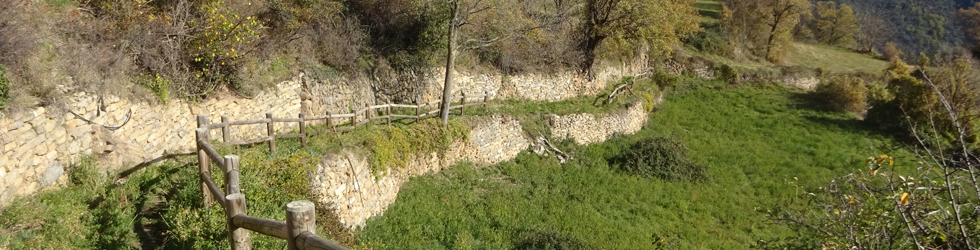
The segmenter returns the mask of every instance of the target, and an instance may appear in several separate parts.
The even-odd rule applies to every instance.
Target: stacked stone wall
[[[101,167],[108,171],[131,166],[169,154],[190,153],[193,149],[197,115],[207,115],[212,123],[218,123],[223,115],[234,121],[265,118],[266,112],[278,117],[294,118],[304,109],[312,115],[321,115],[327,112],[346,113],[351,108],[357,109],[378,103],[378,95],[369,83],[341,79],[335,82],[315,81],[300,75],[249,98],[240,98],[228,93],[199,102],[172,100],[167,104],[156,105],[124,99],[111,95],[101,96],[82,92],[71,94],[67,101],[66,109],[77,114],[40,107],[28,111],[7,114],[0,119],[0,207],[5,206],[15,197],[32,194],[43,188],[66,182],[65,171],[84,156],[91,155],[97,158]],[[594,94],[603,89],[607,81],[626,74],[630,70],[609,69],[599,71],[595,80],[589,81],[575,74],[511,76],[507,82],[498,74],[475,74],[457,73],[454,79],[459,90],[469,94],[489,93],[491,99],[511,98],[555,101],[585,94]],[[249,139],[263,136],[267,132],[264,124],[231,127],[232,139]],[[428,79],[429,85],[422,101],[438,100],[442,93],[441,74],[434,74]],[[276,123],[276,130],[287,131],[297,128],[297,123]],[[221,138],[220,130],[212,130],[211,138]]]
[[[522,151],[527,149],[534,143],[525,132],[516,118],[504,115],[495,115],[474,125],[466,141],[455,141],[450,150],[441,156],[435,153],[417,157],[404,168],[390,168],[376,177],[372,172],[365,155],[358,155],[349,151],[325,156],[318,166],[315,174],[311,176],[318,202],[333,208],[344,225],[354,228],[363,226],[368,218],[382,214],[390,204],[394,202],[401,187],[410,177],[439,171],[444,168],[465,160],[480,166],[494,164],[513,159]],[[573,138],[580,144],[589,144],[603,141],[614,133],[629,134],[637,132],[648,119],[648,113],[643,110],[642,102],[636,102],[627,109],[599,115],[587,114],[577,114],[552,117],[551,129],[562,136]]]

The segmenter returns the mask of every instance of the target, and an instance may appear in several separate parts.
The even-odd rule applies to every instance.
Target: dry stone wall
[[[324,157],[312,178],[314,191],[317,195],[317,201],[334,209],[343,224],[352,228],[362,227],[368,218],[382,214],[390,204],[394,202],[401,187],[410,177],[439,171],[443,168],[464,160],[480,165],[490,165],[515,158],[520,152],[529,148],[533,143],[526,134],[517,119],[504,115],[495,115],[480,122],[473,127],[466,141],[458,141],[441,157],[437,154],[418,156],[405,168],[391,168],[377,177],[371,172],[366,156],[354,154],[349,151]],[[637,102],[627,109],[600,115],[586,114],[577,114],[562,116],[552,116],[550,124],[552,131],[561,138],[574,138],[579,144],[589,144],[603,141],[614,133],[629,134],[637,132],[648,119],[648,113],[644,111],[642,102]]]
[[[123,99],[111,95],[101,96],[81,92],[70,95],[66,108],[78,114],[42,108],[0,116],[0,208],[7,204],[15,197],[34,193],[43,188],[66,182],[65,171],[83,156],[94,155],[99,161],[99,165],[109,170],[130,166],[168,154],[189,153],[193,150],[197,114],[207,115],[214,124],[224,115],[233,120],[261,119],[269,112],[278,117],[295,117],[303,110],[318,116],[326,112],[346,113],[349,108],[359,108],[376,104],[377,95],[368,83],[340,79],[334,82],[315,81],[300,75],[249,98],[234,97],[230,94],[209,99],[198,103],[173,100],[168,104],[155,105]],[[605,82],[630,71],[622,69],[600,70],[595,81],[588,81],[574,74],[513,76],[507,81],[501,81],[502,76],[493,74],[456,74],[457,89],[473,94],[487,92],[491,99],[514,98],[537,100],[559,100],[585,94],[593,94],[605,87]],[[265,125],[235,126],[230,131],[232,139],[248,139],[260,137],[266,133]],[[434,74],[430,79],[423,101],[438,100],[442,92],[441,74]],[[282,131],[295,130],[297,123],[276,123],[276,129]],[[480,155],[498,155],[486,157],[488,162],[509,154],[502,151],[497,153],[478,151]],[[212,138],[221,138],[220,130],[212,130]],[[122,125],[119,129],[113,130],[105,128]]]
[[[190,153],[193,149],[197,114],[208,115],[212,121],[219,122],[221,115],[227,115],[236,119],[248,119],[263,118],[267,112],[280,117],[293,117],[300,112],[299,84],[296,80],[282,82],[250,99],[236,98],[213,98],[200,103],[174,101],[167,105],[153,105],[131,101],[113,96],[98,96],[85,93],[77,93],[70,96],[66,109],[76,113],[48,110],[42,107],[0,118],[0,144],[3,150],[0,154],[0,205],[6,205],[14,197],[30,194],[56,183],[65,183],[65,169],[85,155],[94,155],[105,170],[128,166],[173,153]],[[238,128],[233,131],[236,138],[254,138],[265,132],[265,126]],[[281,130],[291,130],[296,124],[281,124]],[[213,138],[220,138],[220,131],[215,131]],[[114,130],[108,128],[122,125]]]
[[[642,102],[636,102],[626,109],[609,114],[574,114],[561,116],[555,115],[549,116],[548,120],[553,135],[555,139],[561,139],[572,138],[576,143],[584,145],[605,141],[606,139],[615,134],[632,134],[640,130],[646,122],[648,117],[648,113],[644,111]]]

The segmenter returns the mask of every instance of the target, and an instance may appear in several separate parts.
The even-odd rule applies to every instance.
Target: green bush
[[[6,75],[6,68],[2,65],[0,65],[0,110],[4,109],[9,98],[10,82]]]
[[[366,143],[367,148],[371,149],[370,165],[375,173],[379,173],[388,168],[404,168],[416,156],[429,154],[435,152],[440,154],[446,151],[454,140],[465,140],[469,133],[469,129],[463,124],[452,120],[447,126],[437,119],[427,119],[408,126],[393,126],[373,131]]]
[[[868,89],[863,80],[857,77],[845,76],[837,76],[822,82],[816,89],[816,93],[826,100],[831,108],[838,111],[845,111],[860,114],[866,110],[867,104]]]
[[[631,174],[648,178],[657,178],[669,181],[686,181],[699,182],[707,180],[707,173],[705,167],[691,162],[688,157],[688,150],[680,141],[662,137],[655,137],[642,140],[633,145],[624,152],[619,161],[621,170]]]
[[[159,74],[153,74],[151,75],[145,74],[136,78],[136,82],[141,85],[149,89],[158,99],[164,103],[166,103],[169,101],[170,91],[170,86],[174,83],[170,80],[163,77]]]

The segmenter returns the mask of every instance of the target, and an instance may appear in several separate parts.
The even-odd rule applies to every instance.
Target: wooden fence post
[[[229,121],[229,119],[227,115],[222,115],[221,117],[221,121],[224,125],[222,128],[222,138],[224,143],[226,143],[230,142],[230,126],[228,125]]]
[[[301,141],[301,145],[304,150],[307,146],[307,138],[306,125],[305,114],[300,112],[299,116],[300,122],[299,121],[299,126],[300,134],[302,134]]]
[[[247,215],[245,194],[237,193],[226,195],[227,206],[225,207],[227,223],[229,234],[229,239],[232,250],[251,250],[251,243],[248,229],[238,227],[233,223],[233,218],[238,215]]]
[[[465,92],[461,92],[462,97],[461,100],[460,114],[462,117],[465,113],[466,97]]]
[[[332,121],[332,112],[330,111],[326,111],[327,119],[327,126],[330,128],[331,132],[336,132],[335,128]]]
[[[208,118],[203,115],[198,115],[197,119],[198,123],[198,128],[196,131],[196,140],[199,165],[199,173],[210,173],[210,159],[203,148],[201,142],[205,142],[209,141],[209,137]],[[207,207],[211,205],[213,201],[213,198],[202,177],[199,176],[202,193],[203,206]]]
[[[483,105],[484,111],[486,111],[488,102],[489,100],[489,95],[487,91],[484,91],[484,96]]]
[[[239,156],[235,155],[225,155],[224,158],[226,167],[225,172],[225,194],[233,194],[240,193],[240,177],[239,164],[240,160]]]
[[[373,107],[368,106],[365,112],[366,118],[369,125],[370,123],[373,115],[372,113],[377,111],[372,108]]]
[[[315,208],[313,203],[305,200],[294,201],[287,204],[286,207],[287,241],[287,249],[292,250],[297,250],[299,249],[296,243],[296,237],[304,232],[309,232],[315,235]]]
[[[391,108],[391,102],[389,102],[388,105],[387,109],[386,107],[387,121],[387,125],[390,126],[391,126],[392,119]]]
[[[356,128],[356,110],[352,107],[351,106],[350,111],[352,116],[351,117],[351,126],[355,128]]]
[[[415,115],[416,117],[416,123],[417,123],[421,120],[420,115],[421,103],[420,105],[416,99]]]
[[[266,113],[266,116],[269,121],[267,124],[267,133],[270,138],[269,143],[269,149],[271,153],[275,153],[276,152],[275,137],[274,122],[274,118],[272,113]]]

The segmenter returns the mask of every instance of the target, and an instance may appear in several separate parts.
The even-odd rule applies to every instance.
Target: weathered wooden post
[[[386,109],[387,119],[387,125],[390,126],[391,126],[392,119],[391,108],[392,103],[390,101]]]
[[[229,194],[225,196],[227,206],[225,207],[227,223],[229,234],[229,239],[232,250],[251,250],[251,243],[249,235],[249,230],[247,229],[236,226],[233,221],[234,217],[238,215],[247,215],[246,204],[246,200],[244,194],[239,193]]]
[[[305,232],[309,232],[315,236],[315,208],[313,203],[305,200],[300,201],[294,201],[286,205],[287,241],[287,249],[292,250],[298,250],[299,248],[296,242],[296,237]]]
[[[299,123],[300,134],[302,135],[301,140],[301,145],[304,150],[307,146],[307,140],[306,123],[305,114],[300,112],[299,117],[300,120]]]
[[[365,116],[368,123],[370,124],[372,120],[373,115],[372,113],[376,111],[370,106],[368,106],[365,112]]]
[[[272,113],[266,113],[266,116],[269,121],[267,124],[267,133],[270,138],[269,141],[269,149],[271,153],[275,153],[276,152],[276,148],[275,141],[276,140],[275,135],[274,122],[274,118]]]
[[[461,92],[462,97],[461,99],[460,114],[461,116],[465,115],[465,114],[466,97],[465,92]]]
[[[352,127],[356,128],[356,110],[352,107],[350,108],[351,116],[351,120],[350,122]]]
[[[488,102],[489,100],[489,95],[487,91],[484,91],[484,94],[483,107],[486,112]]]
[[[417,124],[420,120],[421,119],[420,115],[421,103],[420,105],[417,99],[415,102],[416,105],[415,110],[416,122]]]
[[[221,118],[221,123],[225,125],[222,128],[222,138],[224,143],[229,143],[231,139],[230,136],[230,125],[228,125],[229,121],[229,119],[227,115],[222,115]]]
[[[239,156],[235,155],[225,155],[224,158],[226,167],[225,172],[225,194],[233,194],[240,193],[240,179],[239,164],[240,160]]]
[[[206,142],[209,141],[209,124],[207,116],[203,115],[197,115],[198,129],[196,129],[196,137],[197,151],[199,163],[199,173],[204,174],[210,174],[210,159],[206,153],[202,146],[202,142]],[[208,207],[213,202],[213,198],[204,181],[203,177],[199,177],[202,193],[203,206]]]
[[[332,121],[332,112],[330,111],[326,111],[327,119],[327,126],[330,128],[331,132],[336,132],[335,128]]]

